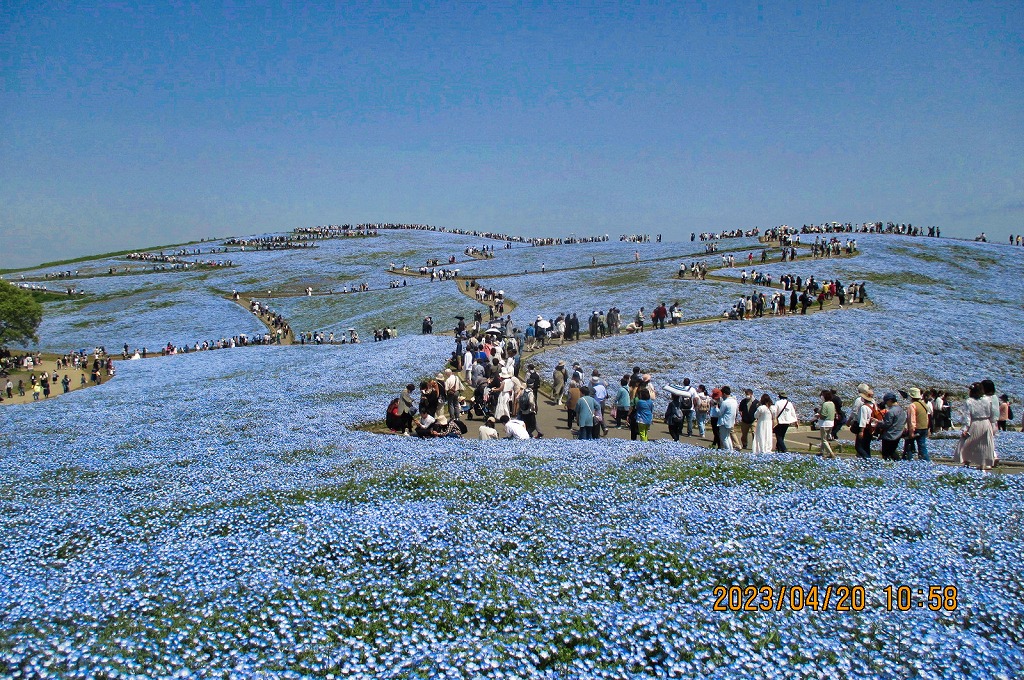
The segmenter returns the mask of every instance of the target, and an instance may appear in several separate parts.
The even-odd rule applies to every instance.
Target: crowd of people
[[[758,236],[760,232],[759,228],[755,228],[746,230],[742,229],[725,230],[718,232],[705,232],[697,233],[691,232],[690,239],[691,243],[698,238],[702,241],[710,241],[734,238],[753,237]]]
[[[361,342],[357,330],[350,327],[347,331],[340,333],[336,336],[333,331],[328,332],[320,331],[308,331],[300,332],[297,341],[300,345],[319,345],[326,344],[330,345],[343,344],[360,344]],[[382,339],[389,339],[392,337],[397,337],[397,330],[384,328],[386,329],[374,329],[374,341],[379,341]],[[382,337],[383,332],[388,334],[387,338]]]
[[[953,405],[947,391],[910,387],[907,391],[888,392],[876,400],[873,388],[864,382],[857,386],[857,396],[848,406],[834,388],[823,389],[809,417],[809,407],[798,408],[784,392],[757,396],[751,387],[736,393],[727,385],[709,388],[686,377],[680,384],[664,386],[669,402],[663,414],[655,414],[656,390],[652,376],[637,366],[618,379],[606,380],[597,368],[587,373],[577,361],[570,370],[561,360],[550,374],[550,406],[564,411],[566,426],[578,440],[607,437],[610,428],[629,429],[631,440],[649,441],[657,418],[663,423],[671,440],[696,436],[723,450],[748,450],[754,453],[788,452],[786,434],[804,424],[811,427],[820,457],[833,458],[841,429],[848,428],[853,436],[856,455],[864,460],[873,456],[872,442],[878,441],[883,460],[930,460],[928,437],[953,428]],[[544,437],[537,424],[543,381],[536,363],[527,363],[521,379],[521,340],[487,332],[477,335],[458,333],[456,350],[442,373],[420,384],[418,403],[414,397],[416,387],[411,383],[389,407],[388,423],[393,430],[421,437],[465,437],[469,431],[465,420],[476,417],[481,423],[476,434],[482,439],[523,439]],[[972,384],[960,409],[962,426],[953,461],[987,471],[999,462],[994,437],[1014,419],[1008,395],[995,396],[995,385],[990,379]]]
[[[269,344],[281,344],[293,338],[291,327],[281,314],[272,311],[256,299],[250,299],[249,310],[269,328],[271,332],[265,335],[271,336]],[[236,301],[239,299],[238,293],[234,291],[233,296]]]
[[[341,225],[328,225],[312,227],[302,227],[294,230],[294,238],[298,240],[310,239],[315,240],[322,240],[338,238],[361,237],[378,236],[378,231],[374,228],[370,228],[365,225],[356,225],[345,224]]]
[[[798,228],[787,225],[781,225],[764,230],[762,240],[771,241],[786,241],[802,234],[866,233],[875,234],[890,234],[916,236],[941,237],[941,228],[933,226],[925,228],[906,223],[886,222],[867,222],[855,225],[851,222],[844,223],[836,222],[828,222],[819,224],[805,224]],[[799,243],[798,237],[795,242]]]
[[[265,251],[297,249],[316,247],[311,241],[315,239],[308,235],[294,235],[290,236],[272,236],[241,238],[230,238],[223,241],[226,246],[238,247],[242,251]]]

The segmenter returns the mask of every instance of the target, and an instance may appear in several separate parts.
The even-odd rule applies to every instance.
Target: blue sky
[[[0,42],[0,268],[109,250],[339,222],[404,221],[532,234],[660,233],[686,239],[691,231],[827,221],[891,220],[941,226],[948,235],[1024,233],[1024,7],[1023,3],[669,3],[639,4],[369,3],[291,7],[253,3],[66,4],[3,1]]]

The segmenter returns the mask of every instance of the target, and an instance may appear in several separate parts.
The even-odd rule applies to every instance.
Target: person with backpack
[[[678,394],[673,394],[672,399],[669,403],[664,416],[664,420],[667,425],[669,433],[673,440],[677,442],[679,441],[684,419],[683,410],[681,406],[682,395]]]
[[[527,387],[521,391],[518,397],[518,418],[523,421],[527,431],[531,437],[542,438],[544,436],[539,430],[537,426],[537,409],[535,396],[533,390]]]
[[[830,432],[830,440],[837,440],[839,432],[847,421],[848,417],[843,408],[843,401],[836,390],[832,388],[832,402],[835,408],[835,417],[833,426]]]
[[[881,421],[877,425],[882,445],[882,456],[884,460],[899,460],[896,450],[900,439],[905,431],[908,419],[906,410],[899,405],[897,394],[890,392],[884,395],[883,400],[885,407],[885,413]]]
[[[909,388],[908,393],[911,403],[907,411],[908,416],[903,453],[903,460],[912,460],[916,449],[917,457],[921,460],[930,461],[927,445],[929,426],[928,413],[920,388]]]
[[[631,398],[629,388],[629,377],[623,377],[620,381],[620,385],[615,397],[614,406],[615,428],[622,429],[622,419],[627,416],[631,407]]]
[[[712,403],[711,397],[707,393],[706,387],[702,384],[696,388],[696,396],[694,399],[694,411],[699,434],[702,439],[705,435],[705,423],[708,418]]]
[[[680,395],[680,406],[687,429],[687,436],[692,438],[692,433],[695,420],[695,414],[694,405],[697,394],[696,389],[691,385],[689,377],[683,380],[684,393]]]
[[[539,410],[539,390],[542,382],[541,377],[534,364],[527,364],[527,370],[525,382],[527,390],[532,391],[535,405],[535,412]]]
[[[822,402],[818,409],[818,417],[816,425],[820,435],[819,450],[818,457],[831,458],[835,458],[834,452],[829,444],[829,440],[836,416],[836,408],[832,399],[833,395],[831,389],[823,389],[820,394]]]
[[[459,420],[461,416],[459,404],[459,398],[464,388],[464,386],[458,374],[449,369],[445,369],[444,376],[444,388],[449,420]]]

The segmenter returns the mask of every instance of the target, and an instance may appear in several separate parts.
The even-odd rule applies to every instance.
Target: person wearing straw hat
[[[871,421],[875,413],[875,407],[873,399],[874,395],[873,391],[867,383],[861,383],[858,387],[858,395],[851,408],[851,421],[850,428],[852,433],[856,436],[855,445],[856,456],[867,460],[871,455],[870,447],[871,437]]]
[[[568,377],[568,373],[564,361],[559,361],[552,374],[552,393],[556,406],[561,406],[567,389]]]
[[[916,450],[918,459],[930,461],[927,445],[929,426],[928,413],[920,388],[913,387],[908,390],[908,395],[911,401],[910,405],[907,410],[908,416],[907,433],[905,439],[903,454],[904,460],[911,460]]]

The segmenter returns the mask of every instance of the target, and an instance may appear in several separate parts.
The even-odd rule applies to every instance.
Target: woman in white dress
[[[992,467],[995,457],[990,404],[984,397],[984,392],[980,383],[974,383],[970,387],[963,414],[965,423],[954,456],[954,462],[977,466],[979,470],[984,470]]]
[[[771,453],[773,450],[772,442],[773,420],[772,401],[768,394],[763,394],[760,400],[759,405],[755,412],[755,423],[752,450],[753,453]]]

